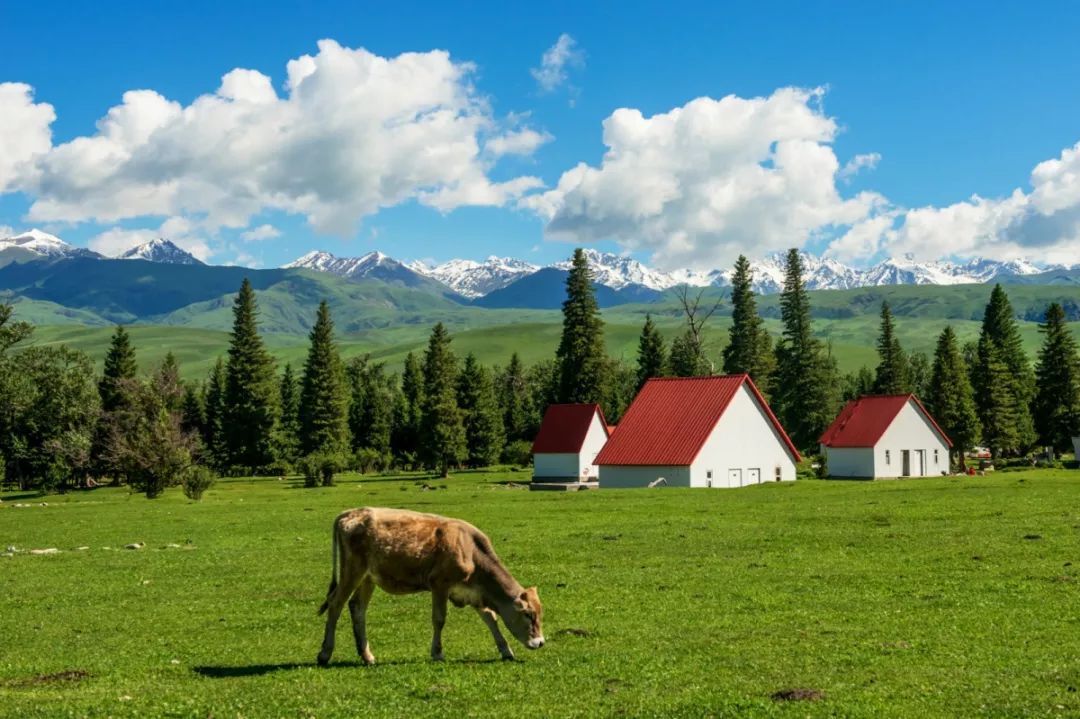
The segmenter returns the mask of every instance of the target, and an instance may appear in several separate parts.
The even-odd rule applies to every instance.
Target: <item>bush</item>
[[[284,459],[278,459],[261,469],[266,476],[272,476],[283,477],[296,473],[296,469],[292,463]]]
[[[211,487],[216,482],[216,475],[212,470],[204,466],[198,465],[193,465],[187,469],[183,475],[181,483],[184,494],[190,499],[196,501],[200,501],[205,491]]]
[[[334,476],[347,468],[348,464],[347,458],[338,453],[330,452],[313,452],[299,460],[299,468],[305,479],[305,487],[333,486]]]
[[[382,471],[388,468],[391,463],[391,459],[389,455],[384,454],[373,448],[365,447],[356,451],[353,460],[354,466],[359,470],[361,474],[368,474],[372,472]]]
[[[525,440],[515,440],[507,444],[502,451],[501,459],[505,463],[524,467],[532,463],[532,447],[531,443]]]

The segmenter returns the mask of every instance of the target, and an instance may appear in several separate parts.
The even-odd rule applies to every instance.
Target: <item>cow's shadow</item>
[[[423,664],[437,664],[426,658],[379,661],[370,667],[359,661],[346,661],[334,662],[324,667],[320,666],[315,662],[298,662],[271,664],[258,664],[239,666],[205,665],[192,667],[192,671],[204,677],[220,679],[259,676],[281,671],[317,668],[321,670],[330,670],[362,668],[369,671],[376,671],[381,667],[405,666]],[[497,657],[493,658],[472,658],[446,659],[440,664],[449,665],[472,665],[500,663],[506,660]]]

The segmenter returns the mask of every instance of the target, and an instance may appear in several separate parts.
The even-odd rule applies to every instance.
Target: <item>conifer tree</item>
[[[290,363],[286,363],[279,385],[280,418],[278,426],[277,453],[279,459],[289,464],[294,464],[300,455],[300,390],[299,383]]]
[[[1019,454],[1027,450],[1037,439],[1030,407],[1034,394],[1034,377],[1010,303],[1001,285],[996,284],[986,307],[972,374],[972,383],[986,442],[995,450],[1009,454]],[[999,363],[1004,365],[1005,378],[1000,377],[1003,373]],[[1004,392],[1009,392],[1009,397],[1000,396]],[[991,416],[1000,411],[1001,416]]]
[[[463,415],[466,443],[466,463],[472,467],[487,467],[498,461],[505,439],[505,431],[490,372],[478,362],[474,354],[470,353],[466,356],[458,382],[458,403]]]
[[[566,281],[567,297],[563,304],[563,329],[556,356],[559,367],[558,401],[564,403],[602,403],[605,393],[607,359],[604,346],[603,325],[595,295],[591,271],[583,250],[579,248],[574,251],[572,266]]]
[[[980,426],[967,366],[964,360],[954,331],[947,325],[938,338],[931,375],[924,399],[927,409],[953,443],[952,450],[956,457],[960,468],[964,469],[966,452],[977,443],[980,433]]]
[[[206,418],[205,413],[204,398],[194,384],[185,385],[181,406],[181,429],[186,433],[198,438],[201,444],[205,433]]]
[[[671,374],[676,377],[684,377],[707,376],[711,373],[711,367],[693,333],[688,329],[672,341],[669,364]]]
[[[780,301],[783,326],[782,338],[777,348],[777,361],[775,403],[781,422],[796,445],[801,448],[813,448],[821,434],[834,418],[837,410],[838,379],[835,360],[824,349],[820,341],[813,337],[809,301],[803,278],[803,263],[798,251],[793,249],[788,252],[786,259],[784,287]]]
[[[874,393],[883,395],[902,394],[910,392],[909,363],[896,336],[894,321],[887,301],[883,301],[881,308],[881,323],[877,346],[879,362],[875,372]]]
[[[768,398],[772,392],[772,379],[776,369],[772,341],[757,310],[752,284],[752,273],[749,261],[741,254],[736,261],[732,282],[732,292],[731,296],[733,311],[728,345],[723,349],[723,370],[725,374],[749,374],[759,389]]]
[[[390,452],[394,410],[398,403],[393,386],[397,379],[386,376],[384,363],[372,363],[368,356],[354,358],[348,363],[346,372],[350,388],[349,426],[354,450],[368,449],[385,458]]]
[[[333,326],[328,304],[325,300],[320,303],[315,323],[310,333],[310,345],[302,377],[299,409],[300,429],[300,451],[305,455],[317,452],[333,455],[341,454],[348,447],[347,432],[348,396],[346,392],[344,370],[335,340]]]
[[[98,386],[101,402],[102,411],[106,413],[114,411],[121,405],[123,396],[120,386],[120,380],[135,378],[137,371],[135,351],[130,341],[130,337],[122,325],[118,325],[115,329],[111,339],[110,345],[105,357],[103,375],[99,381]]]
[[[507,443],[529,439],[529,416],[531,412],[531,399],[524,367],[518,353],[514,352],[507,367],[498,375],[497,388],[499,400],[503,415],[503,424]]]
[[[874,372],[864,365],[855,372],[846,374],[842,379],[841,399],[846,402],[862,397],[866,395],[873,394],[873,390],[875,378]]]
[[[429,467],[438,471],[443,478],[448,477],[450,468],[458,465],[466,455],[466,440],[462,414],[458,405],[457,392],[458,369],[456,359],[450,347],[451,339],[441,322],[433,328],[425,354],[423,369],[423,392],[421,426],[421,451]]]
[[[925,353],[913,352],[908,357],[908,372],[909,390],[921,399],[928,395],[932,370],[932,365]]]
[[[651,319],[651,315],[647,314],[639,340],[637,367],[637,390],[641,388],[649,378],[666,376],[667,371],[667,358],[665,344],[662,336],[656,328]]]
[[[226,371],[224,361],[219,357],[210,372],[204,391],[204,403],[206,419],[203,434],[203,442],[214,466],[221,470],[226,469],[229,463],[228,452],[224,430],[226,419]]]
[[[158,368],[156,374],[156,386],[162,387],[177,388],[178,392],[172,392],[164,398],[166,409],[172,413],[181,413],[184,398],[183,387],[178,362],[174,354],[170,350],[166,355],[162,363]]]
[[[1052,302],[1046,310],[1044,322],[1040,325],[1043,341],[1036,368],[1036,393],[1033,403],[1033,411],[1040,442],[1060,452],[1072,448],[1072,438],[1080,435],[1080,354],[1077,347],[1077,342],[1066,323],[1065,312],[1060,304]]]
[[[225,370],[224,413],[222,427],[222,435],[229,464],[247,470],[254,470],[270,464],[274,459],[273,437],[278,413],[278,388],[273,359],[265,348],[257,327],[257,306],[254,290],[246,277],[234,302],[234,322]]]
[[[416,462],[419,452],[419,439],[422,429],[424,391],[424,381],[422,365],[414,353],[409,352],[405,359],[401,382],[400,400],[395,409],[394,427],[392,439],[393,452],[405,464],[410,465]]]

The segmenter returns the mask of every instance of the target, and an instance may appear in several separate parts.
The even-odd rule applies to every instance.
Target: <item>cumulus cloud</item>
[[[48,139],[52,107],[33,103],[26,85],[4,85],[0,100],[0,188],[24,190],[33,198],[28,220],[109,223],[140,216],[195,217],[206,228],[246,228],[252,216],[269,209],[302,214],[317,231],[345,236],[353,234],[361,220],[383,208],[413,199],[445,211],[464,204],[502,205],[541,183],[537,178],[517,177],[498,183],[487,176],[499,154],[528,153],[542,142],[543,135],[524,128],[508,135],[472,83],[473,65],[452,60],[446,52],[407,53],[388,58],[323,39],[316,52],[287,62],[284,95],[280,97],[269,77],[253,69],[235,69],[224,76],[218,88],[185,106],[152,90],[132,90],[97,123],[96,132],[53,147]]]
[[[803,244],[825,229],[852,225],[873,215],[885,202],[879,194],[865,192],[846,199],[837,191],[836,180],[840,166],[831,144],[837,132],[837,123],[820,109],[821,90],[783,88],[766,97],[746,99],[730,95],[718,101],[704,96],[666,113],[646,117],[636,109],[618,109],[603,122],[603,140],[607,148],[599,167],[582,163],[563,173],[554,189],[524,197],[520,204],[545,217],[548,237],[587,243],[611,238],[627,249],[650,252],[655,265],[668,269],[687,267],[705,270],[729,264],[740,253],[760,254]]]
[[[257,227],[253,228],[241,233],[241,238],[248,242],[272,239],[281,236],[281,232],[273,226],[268,224],[264,224]]]
[[[857,154],[843,166],[839,173],[839,177],[843,179],[848,179],[865,169],[874,169],[880,161],[881,157],[880,153],[872,152],[874,153]]]
[[[531,155],[543,144],[550,142],[553,138],[549,133],[541,132],[528,128],[510,131],[492,138],[485,143],[485,150],[494,157],[500,157],[506,155]]]
[[[197,226],[187,219],[182,217],[167,218],[157,229],[129,229],[114,227],[91,238],[88,242],[89,248],[106,256],[115,257],[132,248],[158,238],[167,239],[205,263],[215,254]]]
[[[550,93],[568,80],[568,67],[580,67],[584,65],[584,54],[577,45],[576,41],[569,35],[564,33],[559,36],[556,42],[543,53],[540,66],[529,70],[542,91]]]

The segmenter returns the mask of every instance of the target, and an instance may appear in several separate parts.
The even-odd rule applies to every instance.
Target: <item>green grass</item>
[[[1080,663],[1075,640],[1080,630],[1080,471],[1034,471],[986,477],[873,482],[808,481],[727,491],[678,490],[532,493],[499,482],[526,479],[523,473],[459,474],[427,491],[417,479],[348,478],[335,488],[306,490],[287,480],[222,481],[198,505],[173,490],[154,502],[115,488],[40,499],[7,494],[0,508],[0,546],[61,548],[60,555],[0,557],[0,714],[7,716],[766,716],[1080,716]],[[502,663],[481,621],[470,611],[452,609],[444,636],[446,663],[429,662],[429,599],[376,594],[369,613],[370,642],[380,665],[359,667],[345,618],[331,668],[313,666],[324,623],[315,614],[330,576],[329,528],[340,509],[364,505],[399,506],[463,517],[485,530],[517,579],[540,587],[548,645],[537,653],[518,648],[519,662]],[[770,695],[792,687],[822,691],[825,699],[812,702],[777,702]],[[139,552],[116,548],[136,540],[148,544]],[[172,542],[192,549],[161,549]]]

